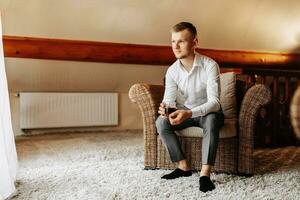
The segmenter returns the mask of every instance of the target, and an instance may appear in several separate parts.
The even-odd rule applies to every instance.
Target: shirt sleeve
[[[217,63],[215,63],[208,67],[206,71],[207,73],[207,102],[201,105],[191,109],[192,113],[192,117],[204,116],[212,112],[216,112],[220,110],[220,74],[219,67]]]
[[[172,71],[171,73],[170,67],[167,71],[165,78],[165,89],[163,101],[165,103],[175,103],[176,99],[177,89],[177,85],[172,76]]]

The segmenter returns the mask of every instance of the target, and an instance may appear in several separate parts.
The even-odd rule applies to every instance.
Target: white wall
[[[143,0],[30,0],[0,0],[0,8],[2,19],[4,35],[53,38],[116,42],[148,44],[170,45],[170,27],[180,21],[192,21],[199,30],[200,48],[220,49],[265,51],[278,52],[300,52],[300,0],[281,1],[277,0],[253,0],[249,1],[231,0]],[[20,135],[19,124],[19,117],[18,98],[12,95],[20,91],[115,91],[121,93],[121,125],[116,129],[142,129],[142,124],[139,111],[129,101],[127,94],[129,87],[135,82],[147,82],[161,85],[167,66],[131,65],[61,61],[55,61],[27,59],[5,58],[13,116],[14,132]]]

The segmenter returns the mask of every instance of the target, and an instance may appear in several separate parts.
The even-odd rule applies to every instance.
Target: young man
[[[161,139],[170,155],[171,160],[178,163],[178,168],[169,174],[164,175],[162,179],[170,179],[191,176],[192,173],[182,151],[180,143],[174,131],[193,126],[197,126],[203,128],[202,159],[202,165],[199,182],[201,191],[206,192],[216,188],[210,179],[211,167],[214,166],[219,137],[219,130],[224,122],[224,116],[221,110],[219,95],[220,95],[219,66],[215,61],[205,56],[200,55],[194,51],[198,43],[196,28],[190,23],[186,22],[182,22],[172,27],[172,49],[177,61],[168,68],[165,78],[165,91],[163,101],[160,105],[158,113],[161,114],[156,121],[156,127]],[[166,106],[175,103],[178,109],[170,115],[166,113]]]

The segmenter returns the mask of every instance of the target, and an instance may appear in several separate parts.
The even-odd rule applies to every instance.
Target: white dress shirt
[[[192,110],[192,118],[200,116],[204,116],[209,113],[216,112],[220,110],[220,82],[219,75],[220,73],[218,64],[210,58],[196,53],[195,56],[192,69],[189,72],[184,68],[179,59],[170,66],[167,71],[165,81],[165,91],[164,95],[163,102],[167,104],[176,102],[178,108],[186,108]]]

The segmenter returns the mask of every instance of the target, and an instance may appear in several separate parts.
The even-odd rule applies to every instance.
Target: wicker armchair
[[[256,84],[247,90],[241,91],[243,87],[236,86],[236,97],[242,97],[242,100],[237,100],[239,116],[237,126],[238,133],[237,136],[230,138],[220,138],[218,148],[215,166],[214,167],[214,172],[223,172],[235,174],[252,175],[254,172],[254,162],[253,158],[254,142],[254,133],[256,121],[256,117],[260,108],[270,102],[271,98],[271,93],[268,87],[260,84]],[[139,84],[134,84],[129,91],[129,97],[131,101],[137,103],[141,111],[143,122],[144,146],[144,163],[145,169],[158,169],[156,168],[173,169],[177,166],[170,161],[169,155],[166,151],[164,146],[161,141],[156,130],[155,121],[158,116],[157,112],[159,105],[162,100],[164,92],[164,86],[159,85]],[[186,157],[193,170],[201,170],[201,153],[202,137],[179,137]]]

